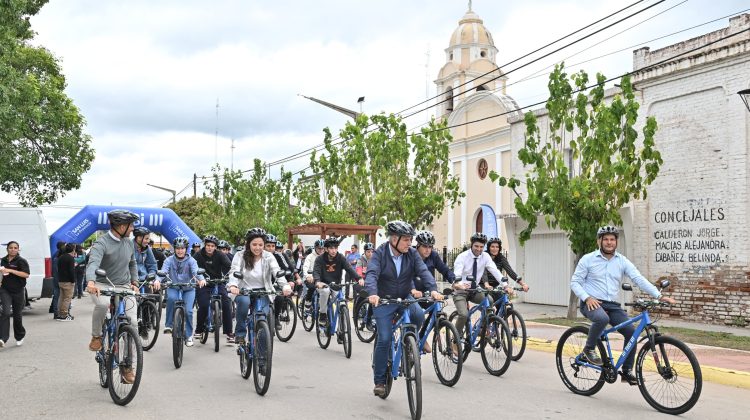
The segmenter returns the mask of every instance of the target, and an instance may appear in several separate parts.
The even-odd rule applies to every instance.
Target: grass
[[[659,326],[659,331],[663,333],[674,337],[682,341],[693,344],[704,345],[741,350],[750,351],[750,337],[738,336],[730,333],[709,331],[688,328]],[[566,318],[546,318],[542,319],[534,319],[529,321],[534,322],[551,324],[565,326],[572,326],[584,321],[588,322],[586,318],[581,318],[574,320],[570,320]]]

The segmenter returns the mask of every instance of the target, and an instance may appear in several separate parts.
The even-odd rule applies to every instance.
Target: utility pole
[[[193,182],[193,190],[194,192],[193,197],[196,198],[197,196],[197,174],[194,173]]]
[[[235,145],[234,144],[234,138],[232,138],[231,141],[231,148],[230,146],[231,152],[230,171],[234,172],[233,171],[233,162]]]
[[[425,84],[426,92],[425,90],[426,98],[427,99],[429,99],[430,95],[429,96],[430,78],[429,72],[430,52],[430,48],[428,43],[426,54],[425,70],[426,86]],[[426,112],[425,115],[428,122],[429,122],[430,116],[430,112]]]
[[[217,96],[216,105],[216,112],[215,133],[215,164],[219,163],[218,162],[218,132],[219,110],[219,99]]]

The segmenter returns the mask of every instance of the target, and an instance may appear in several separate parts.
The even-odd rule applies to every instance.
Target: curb
[[[701,364],[702,380],[741,388],[750,389],[750,372],[703,365]],[[528,336],[526,348],[555,354],[557,346],[557,342],[552,340],[540,339]],[[550,324],[542,324],[545,325],[552,325]]]

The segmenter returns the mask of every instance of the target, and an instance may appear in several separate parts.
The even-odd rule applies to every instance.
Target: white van
[[[36,208],[22,208],[0,207],[0,255],[6,256],[6,246],[9,241],[17,241],[20,246],[20,255],[28,261],[30,268],[30,276],[27,280],[26,290],[28,298],[33,300],[43,297],[51,297],[51,265],[49,237],[47,233],[46,222],[40,209]],[[45,289],[47,296],[42,296],[45,282],[49,285]]]

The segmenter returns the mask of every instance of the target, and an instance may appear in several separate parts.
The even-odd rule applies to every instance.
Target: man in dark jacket
[[[231,262],[225,254],[217,250],[219,239],[213,235],[209,235],[204,238],[204,248],[192,255],[199,267],[206,270],[205,278],[213,280],[221,279],[228,274],[231,268]],[[203,287],[196,290],[196,295],[198,303],[198,309],[196,326],[194,336],[199,337],[203,334],[213,287]],[[219,285],[219,292],[222,297],[222,316],[223,332],[227,337],[229,343],[233,342],[232,317],[231,301],[228,295],[224,284]],[[218,328],[218,324],[213,327]]]
[[[153,240],[149,240],[149,246],[152,250],[155,260],[156,258],[157,264],[157,270],[161,270],[161,269],[166,258],[166,256],[162,250],[161,248],[155,248],[154,246],[154,242]],[[231,262],[231,257],[230,260]]]
[[[315,285],[318,289],[319,301],[319,319],[321,324],[325,325],[327,322],[327,307],[331,291],[329,287],[330,284],[341,284],[342,272],[345,270],[353,279],[358,280],[362,278],[341,253],[338,252],[339,240],[337,237],[330,237],[325,240],[325,252],[316,258],[313,270],[313,276]]]
[[[433,299],[442,300],[442,296],[437,292],[434,278],[427,269],[421,257],[411,245],[412,239],[416,233],[412,226],[402,221],[392,221],[387,224],[386,229],[389,238],[388,242],[378,247],[367,266],[365,287],[369,295],[369,302],[374,308],[373,313],[377,327],[377,338],[373,357],[374,395],[384,397],[387,364],[392,337],[392,322],[401,306],[397,305],[388,305],[378,306],[381,297],[398,298],[405,299],[411,296],[421,297],[423,293],[415,289],[414,281],[418,276]],[[419,331],[424,320],[424,311],[414,302],[408,309],[411,320]]]
[[[58,305],[58,321],[71,321],[75,318],[69,312],[72,297],[74,292],[76,279],[75,270],[75,244],[71,243],[66,243],[62,251],[63,253],[57,259],[57,268],[58,282],[60,290]]]

